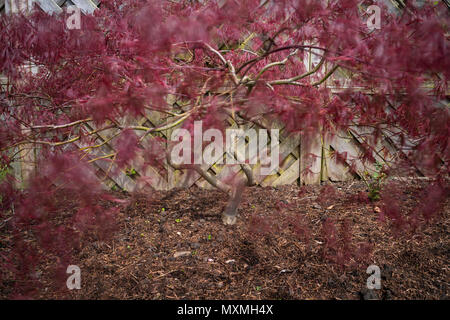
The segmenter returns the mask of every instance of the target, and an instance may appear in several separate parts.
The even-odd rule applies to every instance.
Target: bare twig
[[[214,176],[209,173],[205,170],[201,168],[201,166],[193,164],[187,165],[189,164],[175,164],[171,161],[169,152],[166,157],[166,158],[169,165],[170,165],[177,170],[187,169],[189,170],[190,169],[194,170],[204,178],[209,183],[221,191],[228,194],[231,190],[230,186],[229,186],[218,179]]]

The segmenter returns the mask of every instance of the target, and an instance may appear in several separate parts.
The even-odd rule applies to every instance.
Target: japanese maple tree
[[[81,29],[67,29],[67,14],[49,15],[37,8],[31,14],[2,16],[0,22],[0,72],[7,78],[0,91],[0,151],[3,168],[20,158],[20,149],[39,147],[38,168],[30,177],[24,189],[20,191],[12,175],[7,175],[0,187],[2,220],[14,210],[13,219],[9,222],[16,230],[17,252],[1,258],[14,271],[28,276],[37,260],[22,230],[33,230],[43,247],[53,252],[64,262],[70,261],[70,252],[85,233],[94,231],[97,236],[110,233],[117,208],[103,208],[98,199],[112,199],[101,187],[101,182],[92,172],[92,163],[103,161],[112,170],[125,169],[142,150],[147,165],[193,170],[222,191],[236,195],[224,211],[224,222],[233,224],[241,191],[240,182],[234,179],[219,180],[198,164],[177,165],[171,162],[168,150],[173,143],[157,133],[178,127],[193,131],[194,121],[202,120],[203,128],[225,129],[225,119],[230,118],[240,127],[250,123],[269,130],[273,122],[282,122],[288,131],[311,137],[318,133],[330,136],[357,126],[370,130],[370,138],[361,144],[361,162],[373,162],[376,142],[387,137],[394,140],[400,149],[410,147],[408,157],[398,157],[387,166],[393,169],[421,167],[434,181],[424,203],[440,203],[447,198],[450,117],[446,103],[450,70],[448,47],[448,9],[444,1],[411,1],[401,10],[393,11],[382,2],[349,0],[206,1],[104,0],[93,15],[81,15]],[[60,214],[56,195],[62,192],[77,204],[68,224],[58,224],[53,220]],[[135,123],[145,112],[157,112],[168,119],[162,125],[153,127]],[[366,8],[374,3],[380,7],[380,29],[368,29]],[[409,222],[400,216],[399,210],[391,201],[381,212],[403,226]],[[240,164],[249,184],[255,184],[259,178],[253,176],[251,164]],[[115,146],[115,152],[96,157],[96,150],[107,143]],[[114,134],[100,143],[96,134],[113,129]],[[336,161],[346,161],[346,155],[335,152]],[[432,216],[428,206],[424,204],[426,220]],[[310,66],[305,62],[309,56],[313,62]]]

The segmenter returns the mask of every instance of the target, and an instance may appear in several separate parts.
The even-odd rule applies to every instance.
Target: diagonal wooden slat
[[[380,162],[386,162],[388,163],[393,160],[395,151],[393,149],[391,145],[387,143],[383,137],[380,137],[375,145],[373,141],[375,134],[375,129],[370,127],[364,126],[350,126],[350,132],[354,138],[361,143],[367,143],[373,150],[373,155],[376,160]]]
[[[106,160],[99,160],[93,162],[93,166],[100,168],[103,172],[108,173],[108,178],[112,180],[119,186],[123,189],[127,191],[134,191],[136,183],[129,177],[117,168],[117,166],[113,164],[112,167],[110,161]],[[109,147],[105,146],[101,148],[95,148],[91,150],[86,158],[90,160],[109,154],[110,152]],[[76,143],[74,144],[80,148],[89,146],[89,144],[81,143]]]
[[[300,172],[300,159],[297,159],[293,164],[276,179],[269,185],[274,186],[276,186],[295,183],[294,182],[298,179]]]
[[[324,152],[325,160],[324,158],[325,165],[323,169],[324,170],[323,174],[326,178],[333,182],[338,182],[351,180],[355,178],[353,174],[350,171],[350,167],[346,164],[336,161],[336,158],[331,159],[331,152],[336,151],[329,145],[328,140],[325,140],[326,148],[324,148]]]
[[[138,183],[139,184],[138,189],[142,189],[147,183],[156,190],[168,190],[167,182],[152,166],[145,164],[144,155],[143,156],[144,150],[139,150],[134,158],[131,162],[131,166],[139,173],[142,178]]]
[[[63,12],[62,8],[53,0],[36,0],[37,4],[38,3],[41,8],[41,9],[50,14],[57,13],[55,14],[59,14]]]
[[[355,171],[360,177],[364,177],[364,172],[374,172],[376,171],[373,163],[368,162],[364,163],[360,160],[361,151],[356,144],[354,138],[346,132],[341,131],[339,134],[332,137],[327,137],[327,140],[330,146],[336,151],[340,153],[347,153],[347,158],[346,163],[355,170]],[[329,167],[333,166],[333,162],[329,162]]]
[[[89,0],[71,0],[77,7],[81,9],[81,11],[85,14],[93,14],[93,13],[97,8],[97,6],[93,1]]]

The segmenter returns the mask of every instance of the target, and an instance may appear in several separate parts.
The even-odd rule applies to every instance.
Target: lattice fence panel
[[[317,184],[323,181],[343,181],[363,177],[367,171],[369,174],[375,170],[374,162],[361,162],[362,146],[373,148],[375,161],[389,163],[400,156],[409,156],[416,142],[405,137],[406,145],[401,144],[400,133],[391,128],[383,130],[383,138],[373,145],[373,129],[366,127],[353,127],[349,130],[332,136],[320,132],[309,134],[307,138],[297,133],[286,132],[282,124],[271,124],[280,129],[279,144],[279,166],[267,176],[261,176],[261,167],[259,163],[251,166],[257,184],[263,186],[275,186],[294,183],[305,184]],[[150,188],[161,190],[196,186],[208,189],[212,186],[196,172],[192,170],[177,170],[166,163],[159,167],[149,165],[146,161],[146,149],[141,149],[128,168],[119,169],[114,161],[114,156],[107,156],[116,153],[114,138],[119,129],[110,129],[96,133],[90,144],[78,141],[77,145],[92,164],[93,171],[106,188],[119,187],[128,191]],[[30,10],[35,2],[43,11],[61,13],[64,7],[75,5],[85,14],[91,13],[102,5],[96,0],[0,0],[0,13],[13,13],[22,10]],[[37,152],[33,145],[27,145],[13,151],[20,155],[20,161],[13,163],[13,169],[18,179],[24,182],[31,171],[35,169]],[[163,113],[150,110],[137,119],[122,118],[123,124],[142,126],[153,128],[163,126],[171,121],[171,117]],[[236,175],[240,179],[246,178],[240,165],[226,165],[217,162],[212,165],[205,164],[201,167],[221,180]],[[160,137],[170,140],[174,128],[151,133],[145,139]],[[346,160],[342,162],[335,161],[335,153],[346,154]],[[230,128],[238,128],[233,119],[229,118],[224,125]],[[83,130],[92,131],[97,128],[90,122],[83,125]],[[427,174],[426,169],[416,167],[418,174]],[[247,126],[243,128],[261,130],[257,125]],[[0,85],[6,85],[6,80],[0,76]],[[217,156],[217,160],[225,158],[225,153]],[[261,119],[266,128],[269,122],[265,119]],[[139,136],[146,135],[145,131],[137,131]],[[88,148],[93,144],[102,145],[97,148]],[[173,98],[169,97],[167,102],[174,104]],[[338,92],[340,88],[334,88],[332,92]],[[270,138],[267,147],[270,151]]]

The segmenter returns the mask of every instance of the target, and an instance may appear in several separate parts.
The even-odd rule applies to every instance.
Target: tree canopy
[[[282,121],[287,130],[309,137],[318,132],[333,135],[354,126],[370,128],[373,142],[363,145],[362,161],[374,161],[374,149],[370,146],[387,135],[402,147],[412,147],[406,159],[401,157],[389,165],[393,169],[418,166],[437,181],[428,202],[441,201],[448,190],[443,179],[448,176],[449,144],[448,82],[450,71],[448,48],[448,9],[444,1],[410,1],[399,11],[394,13],[382,2],[347,0],[212,1],[105,0],[93,14],[81,15],[81,29],[67,29],[68,12],[50,15],[38,9],[29,14],[2,16],[0,22],[0,72],[6,79],[0,90],[0,151],[2,166],[8,166],[20,156],[17,150],[25,146],[39,146],[39,168],[21,191],[10,174],[1,183],[1,208],[4,215],[14,206],[14,225],[17,229],[28,228],[35,230],[45,248],[50,248],[64,260],[79,232],[96,228],[107,235],[117,208],[103,209],[97,201],[109,197],[89,168],[93,162],[107,159],[121,170],[143,149],[146,163],[157,166],[167,164],[165,137],[152,134],[180,126],[191,131],[196,120],[202,120],[204,128],[225,129],[224,121],[227,117],[269,128],[274,121]],[[48,220],[57,213],[54,194],[63,190],[80,205],[70,225],[54,225]],[[98,158],[91,156],[102,144],[95,139],[96,134],[113,128],[117,131],[107,142],[115,146],[116,152]],[[166,124],[154,127],[137,124],[132,120],[149,111],[169,116]],[[366,8],[373,4],[380,6],[380,29],[368,29]],[[16,256],[31,263],[35,253],[19,235]],[[197,166],[190,166],[227,192],[226,182],[215,180]],[[394,204],[383,213],[398,222],[398,213]],[[249,181],[252,175],[242,165]]]

